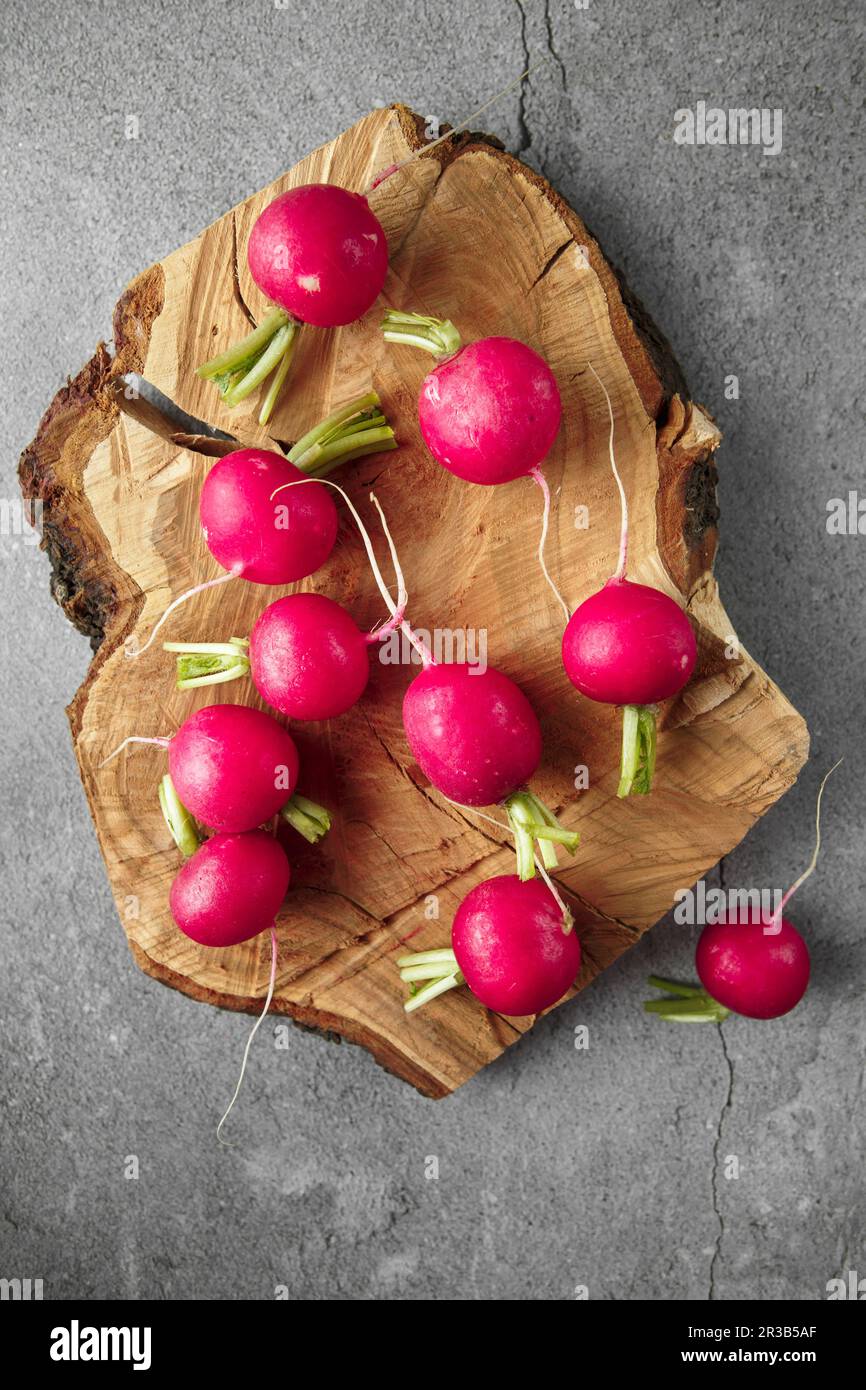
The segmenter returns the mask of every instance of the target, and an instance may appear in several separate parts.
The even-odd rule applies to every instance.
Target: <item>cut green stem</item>
[[[555,868],[558,863],[555,845],[562,844],[569,854],[574,854],[579,844],[579,834],[561,826],[554,815],[534,793],[526,791],[513,793],[503,804],[515,841],[518,875],[523,882],[535,877],[535,844],[545,870]]]
[[[458,968],[455,954],[449,947],[425,952],[419,952],[399,957],[397,961],[401,978],[410,985],[410,996],[404,1004],[405,1013],[413,1012],[438,996],[464,983],[464,978]],[[430,981],[420,988],[416,988],[416,981]]]
[[[627,705],[623,707],[623,724],[620,779],[617,790],[617,797],[624,798],[631,794],[647,794],[651,789],[656,759],[657,734],[656,719],[657,710],[655,706]]]
[[[331,814],[320,805],[299,794],[295,793],[280,810],[280,816],[310,843],[315,844],[331,829]]]
[[[162,778],[159,787],[159,802],[165,822],[177,847],[186,858],[191,857],[200,848],[201,840],[195,821],[181,801],[172,782],[170,775],[166,773]]]
[[[352,459],[397,448],[394,433],[381,408],[380,398],[374,390],[335,410],[294,444],[288,455],[289,460],[301,471],[313,477],[324,477],[337,466]]]
[[[164,650],[177,653],[177,689],[182,690],[227,682],[250,674],[250,663],[247,653],[249,646],[249,639],[233,638],[227,643],[189,643],[171,642],[162,644]]]
[[[703,989],[697,986],[688,986],[652,975],[647,982],[654,988],[668,992],[669,997],[645,1002],[643,1006],[645,1011],[670,1021],[685,1023],[721,1023],[729,1016],[730,1011],[714,999]]]
[[[201,378],[214,382],[228,408],[234,408],[274,371],[274,377],[260,409],[259,423],[265,425],[269,420],[286,379],[295,350],[300,324],[282,309],[273,309],[258,327],[239,343],[196,369]]]
[[[457,353],[462,345],[460,335],[452,321],[389,309],[382,322],[383,335],[386,341],[420,348],[429,352],[439,361],[443,361]]]

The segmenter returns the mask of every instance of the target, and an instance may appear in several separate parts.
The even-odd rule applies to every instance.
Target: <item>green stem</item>
[[[293,324],[286,324],[277,331],[266,348],[241,379],[228,387],[223,398],[226,406],[231,409],[242,402],[280,363],[286,353],[290,350],[297,332],[297,326]]]
[[[273,378],[260,410],[259,423],[263,425],[269,421],[291,366],[300,326],[286,311],[274,308],[258,327],[239,343],[196,369],[201,378],[214,382],[228,408],[232,408],[243,400],[273,372]]]
[[[404,1004],[404,1012],[409,1013],[415,1011],[440,995],[463,984],[464,980],[461,972],[457,971],[452,974],[433,981],[426,986],[416,991]]]
[[[170,776],[166,773],[161,780],[158,793],[160,805],[165,822],[177,847],[186,858],[191,857],[200,848],[201,841],[195,821],[180,800]]]
[[[617,790],[617,797],[624,798],[631,794],[648,794],[651,788],[656,760],[657,735],[655,706],[626,705],[623,709],[623,724],[620,779]]]
[[[177,653],[177,689],[182,690],[227,682],[249,674],[250,664],[247,652],[249,645],[248,639],[232,638],[228,643],[188,643],[170,642],[162,644],[164,650]]]
[[[331,829],[331,820],[329,812],[318,804],[299,794],[295,793],[280,810],[280,816],[308,841],[314,845]]]
[[[653,975],[647,979],[651,987],[668,992],[669,996],[678,996],[644,1002],[645,1012],[654,1014],[669,1021],[689,1023],[721,1023],[729,1016],[730,1011],[713,998],[702,987],[685,985]]]
[[[452,321],[393,310],[388,310],[382,322],[383,334],[386,341],[421,348],[431,353],[437,360],[442,361],[453,356],[460,350],[461,344],[460,336]]]
[[[535,845],[545,869],[557,868],[556,844],[562,844],[570,854],[574,854],[579,844],[579,834],[562,827],[547,806],[532,792],[523,791],[512,794],[503,804],[515,841],[518,876],[524,881],[535,877]]]
[[[289,460],[301,471],[311,476],[325,476],[339,464],[373,453],[383,452],[397,447],[394,433],[381,409],[380,398],[374,390],[332,412],[297,441],[287,455]]]

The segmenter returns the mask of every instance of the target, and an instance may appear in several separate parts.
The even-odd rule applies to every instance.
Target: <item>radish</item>
[[[99,766],[103,766],[131,743],[151,744],[168,749],[171,796],[188,816],[216,831],[233,832],[252,830],[279,813],[310,839],[319,839],[330,824],[326,811],[294,795],[300,765],[295,744],[288,732],[267,713],[244,706],[218,704],[200,710],[185,721],[173,738],[128,736]],[[162,808],[166,811],[165,787]]]
[[[170,905],[173,918],[182,932],[192,940],[204,946],[223,947],[236,945],[270,928],[288,889],[290,874],[289,864],[281,845],[269,834],[258,829],[241,833],[220,833],[207,840],[183,866],[175,877],[170,894]]]
[[[296,186],[272,200],[254,223],[247,246],[247,261],[252,279],[275,307],[246,339],[197,368],[197,375],[216,384],[227,407],[235,407],[274,372],[259,415],[259,423],[267,424],[288,374],[300,326],[331,327],[349,324],[364,315],[381,292],[388,270],[388,250],[384,230],[363,196],[330,183]]]
[[[697,651],[693,629],[678,603],[658,589],[626,579],[628,512],[626,497],[614,456],[614,416],[609,394],[591,364],[587,364],[604,392],[610,419],[609,453],[611,465],[620,494],[622,514],[619,561],[616,571],[600,591],[581,604],[570,617],[562,640],[562,659],[568,679],[583,694],[596,701],[624,706],[620,779],[616,795],[647,794],[651,788],[656,756],[656,703],[677,694],[689,680],[695,667]]]
[[[169,616],[192,596],[237,577],[262,585],[284,585],[313,574],[329,557],[337,538],[338,520],[335,505],[325,488],[316,484],[275,504],[273,494],[287,483],[326,473],[339,463],[398,446],[373,391],[331,413],[297,442],[287,456],[260,449],[237,450],[219,459],[211,468],[202,487],[199,502],[200,523],[207,548],[227,573],[187,590],[167,606],[143,647],[127,648],[127,655],[138,657],[146,651]]]
[[[703,988],[681,985],[652,976],[649,983],[678,997],[647,1002],[644,1009],[669,1020],[688,1022],[722,1022],[730,1012],[754,1019],[774,1019],[791,1011],[804,996],[810,979],[810,955],[802,936],[783,913],[788,902],[815,869],[821,846],[820,817],[821,800],[826,783],[838,762],[823,777],[816,802],[816,843],[809,865],[785,894],[773,914],[747,905],[704,926],[696,950],[696,969]]]
[[[452,474],[472,483],[492,486],[528,476],[540,487],[543,497],[542,525],[538,556],[544,576],[562,607],[566,606],[548,572],[544,556],[550,513],[550,491],[539,466],[550,451],[561,422],[562,404],[556,380],[546,361],[524,343],[507,337],[488,337],[463,346],[453,322],[389,309],[382,323],[385,341],[424,348],[437,359],[438,365],[424,378],[419,397],[419,422],[422,436],[433,457]]]
[[[452,924],[452,948],[399,957],[400,977],[415,987],[417,981],[429,981],[403,1005],[407,1013],[416,1010],[431,999],[465,982],[473,994],[489,1009],[514,1017],[536,1014],[556,1003],[575,982],[581,963],[581,944],[569,925],[564,927],[561,906],[548,887],[537,880],[523,881],[515,875],[501,875],[474,887],[461,902]]]
[[[269,929],[271,938],[271,961],[268,988],[264,1005],[248,1036],[234,1093],[217,1126],[217,1138],[222,1143],[221,1130],[236,1101],[242,1085],[253,1040],[270,1007],[275,989],[278,952],[275,919],[290,882],[290,865],[283,850],[273,837],[257,829],[237,834],[217,834],[202,845],[176,875],[170,893],[170,907],[175,923],[188,938],[204,947],[223,948],[238,945]]]

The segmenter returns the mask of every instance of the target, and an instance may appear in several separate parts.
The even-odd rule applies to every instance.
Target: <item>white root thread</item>
[[[158,620],[144,646],[134,647],[129,645],[136,639],[131,635],[127,640],[125,651],[126,656],[130,658],[137,658],[149,649],[159,631],[172,613],[189,599],[202,592],[240,576],[241,568],[233,568],[232,570],[211,580],[190,588],[171,602]]]
[[[172,740],[166,737],[156,737],[128,736],[104,759],[98,765],[98,769],[101,769],[129,745],[135,743],[153,745],[167,748]]]
[[[780,904],[771,917],[770,924],[775,927],[781,919],[786,905],[802,885],[811,875],[816,868],[821,846],[821,835],[820,820],[821,802],[825,786],[829,778],[844,759],[840,758],[827,772],[822,779],[817,796],[815,819],[816,839],[814,850],[809,864],[806,869],[797,879],[784,895]]]
[[[529,475],[541,490],[543,497],[543,504],[542,525],[538,549],[538,559],[544,578],[561,606],[565,615],[566,622],[570,621],[570,613],[567,604],[552,578],[548,570],[545,559],[545,549],[549,526],[551,506],[551,499],[549,487],[540,468],[536,466],[530,471]]]
[[[404,620],[405,609],[408,601],[408,593],[394,542],[378,500],[372,492],[370,496],[379,514],[393,564],[398,591],[396,604],[385,582],[376,558],[371,539],[357,510],[345,490],[338,484],[327,478],[304,478],[283,484],[271,494],[271,500],[285,489],[312,483],[330,487],[339,493],[354,519],[366,551],[375,582],[391,617],[391,622],[369,634],[370,640],[378,640],[399,626],[421,657],[425,667],[433,663],[432,655]]]
[[[271,964],[268,991],[262,1012],[256,1020],[247,1040],[243,1056],[241,1068],[234,1093],[228,1106],[218,1124],[216,1132],[218,1141],[224,1146],[229,1147],[226,1141],[222,1139],[221,1130],[233,1108],[240,1092],[244,1078],[251,1046],[257,1033],[269,1010],[273,997],[275,987],[277,960],[277,939],[275,926],[271,926]]]
[[[592,373],[602,390],[606,400],[610,423],[609,442],[609,454],[611,467],[619,491],[621,506],[621,529],[618,565],[613,578],[624,579],[626,570],[629,519],[627,497],[617,466],[614,453],[614,415],[611,400],[608,392],[592,363],[587,362],[587,367]]]

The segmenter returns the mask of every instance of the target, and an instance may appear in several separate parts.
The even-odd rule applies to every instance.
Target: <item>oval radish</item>
[[[308,481],[311,475],[322,476],[342,462],[398,447],[382,410],[377,393],[371,392],[333,411],[297,441],[287,456],[264,449],[233,450],[213,465],[202,486],[199,501],[199,516],[205,543],[226,573],[186,591],[168,605],[142,647],[127,646],[128,656],[139,656],[148,649],[168,617],[191,597],[236,577],[267,585],[288,584],[312,574],[329,558],[339,529],[336,508],[326,489],[318,483],[303,490],[284,494],[278,502],[275,495],[293,482]]]
[[[750,1018],[765,1019],[780,1017],[794,1008],[806,992],[810,974],[810,957],[805,941],[790,921],[783,917],[774,922],[767,914],[747,911],[705,926],[696,948],[696,968],[701,983],[709,995],[727,1009]]]
[[[676,695],[690,679],[696,663],[697,647],[691,624],[679,605],[663,591],[627,580],[628,504],[614,455],[614,416],[610,396],[591,364],[587,364],[604,392],[610,421],[609,448],[610,463],[620,496],[622,516],[618,567],[610,580],[571,614],[562,639],[562,662],[568,678],[581,693],[594,700],[624,706],[620,778],[616,795],[645,794],[651,790],[656,758],[656,702]]]
[[[548,887],[538,880],[521,881],[516,875],[503,875],[479,884],[468,893],[457,910],[452,927],[452,949],[418,953],[398,959],[402,978],[414,986],[421,980],[429,980],[404,1005],[408,1013],[464,981],[486,1008],[515,1017],[538,1013],[556,1003],[575,982],[581,963],[580,943],[570,926],[564,926],[561,906]]]
[[[354,322],[368,310],[382,289],[388,269],[387,243],[382,227],[363,196],[335,185],[320,183],[294,187],[272,200],[254,223],[247,246],[247,259],[252,278],[275,307],[246,338],[196,369],[200,377],[214,382],[228,408],[234,407],[273,374],[259,414],[261,425],[269,420],[289,372],[300,324],[329,328]]]
[[[284,851],[272,836],[262,831],[248,831],[244,833],[220,833],[206,841],[184,865],[175,877],[170,893],[170,905],[173,918],[182,932],[196,943],[211,947],[229,947],[249,939],[271,927],[289,886],[290,867]]]

